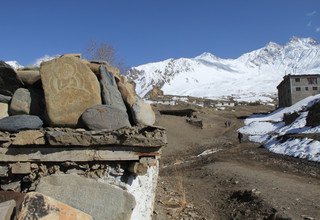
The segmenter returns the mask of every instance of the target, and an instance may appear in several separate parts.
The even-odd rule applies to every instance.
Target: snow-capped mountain
[[[136,89],[139,95],[143,97],[156,85],[161,87],[165,94],[174,95],[201,97],[216,99],[227,97],[232,97],[236,100],[240,101],[269,101],[270,97],[274,97],[277,91],[276,87],[281,81],[285,74],[313,74],[320,73],[320,44],[315,40],[311,38],[301,38],[293,37],[287,44],[281,45],[271,42],[262,48],[245,54],[236,59],[223,59],[209,53],[204,53],[194,58],[190,58],[168,59],[164,61],[134,67],[128,72],[128,76],[136,83]]]
[[[12,67],[14,69],[20,69],[24,67],[16,61],[5,61],[5,63],[6,63]]]

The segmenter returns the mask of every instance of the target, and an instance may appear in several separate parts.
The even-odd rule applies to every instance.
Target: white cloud
[[[307,25],[309,27],[311,27],[312,23],[310,20]]]
[[[310,17],[315,15],[317,12],[318,11],[313,11],[306,14],[306,15]]]
[[[315,30],[317,33],[320,32],[320,27],[317,27]]]

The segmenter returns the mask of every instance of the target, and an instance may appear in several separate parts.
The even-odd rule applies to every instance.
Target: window
[[[318,87],[313,87],[312,86],[313,90],[318,90]]]
[[[307,78],[308,84],[317,84],[317,78],[315,77],[309,77]]]
[[[295,78],[295,82],[300,82],[300,78]]]
[[[296,91],[301,91],[301,88],[300,87],[296,87]]]
[[[305,90],[308,91],[308,87],[305,87]]]

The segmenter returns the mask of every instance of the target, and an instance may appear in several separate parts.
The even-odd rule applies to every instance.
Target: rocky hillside
[[[276,95],[276,86],[281,82],[282,78],[285,74],[309,74],[320,73],[320,44],[315,40],[311,38],[301,38],[293,37],[287,44],[281,45],[271,42],[262,48],[245,54],[236,59],[223,59],[209,53],[204,53],[194,58],[190,58],[168,59],[164,61],[134,67],[128,72],[128,76],[135,81],[137,91],[140,96],[145,96],[155,85],[160,87],[166,95],[174,95],[202,97],[214,99],[232,97],[236,100],[241,101],[269,101]]]

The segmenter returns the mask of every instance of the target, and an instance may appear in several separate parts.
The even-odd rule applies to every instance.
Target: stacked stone
[[[111,66],[104,62],[91,61],[91,62],[81,59],[80,56],[70,55],[67,55],[42,63],[39,69],[28,69],[16,71],[3,61],[0,61],[0,131],[17,132],[21,130],[35,129],[39,129],[43,126],[58,127],[69,127],[74,128],[83,127],[90,130],[115,130],[140,124],[145,125],[153,125],[155,121],[155,115],[150,105],[144,102],[136,93],[132,84],[128,81],[126,77],[120,75],[119,70]]]

